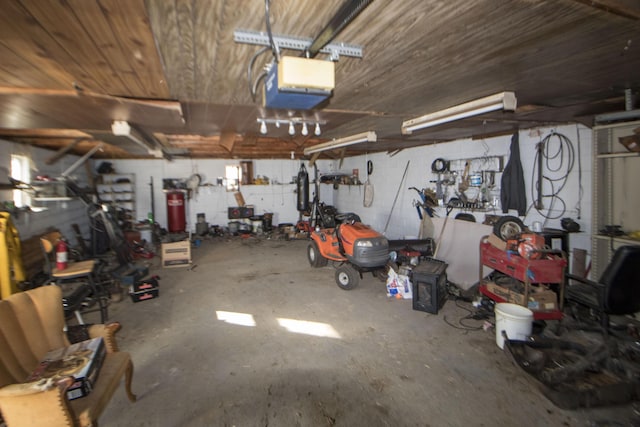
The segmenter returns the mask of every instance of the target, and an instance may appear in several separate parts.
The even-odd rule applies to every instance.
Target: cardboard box
[[[92,339],[73,344],[70,346],[50,351],[45,356],[36,369],[27,379],[27,382],[50,378],[55,379],[69,376],[73,376],[75,381],[67,391],[67,398],[71,400],[83,397],[90,393],[98,377],[99,372],[106,354],[106,348],[102,337]]]
[[[545,289],[541,289],[537,287],[531,286],[526,306],[531,310],[540,311],[545,311],[556,310],[558,307],[558,299],[557,294],[553,291]],[[489,282],[485,284],[488,291],[508,302],[525,306],[524,294],[517,291],[506,286],[500,286],[493,282]]]
[[[488,237],[487,241],[492,245],[497,248],[503,251],[507,250],[507,243],[501,239],[496,235],[492,232]]]
[[[636,136],[631,136],[621,137],[619,138],[619,142],[623,145],[631,152],[640,152],[640,138],[636,132]],[[637,128],[634,132],[638,130]]]
[[[493,282],[487,282],[486,285],[488,291],[509,302],[510,298],[510,290],[501,286],[500,286]]]
[[[183,267],[188,267],[191,263],[191,245],[189,239],[184,241],[169,243],[162,243],[162,265],[164,268]]]
[[[532,310],[545,311],[553,310],[557,309],[557,297],[556,293],[550,290],[543,290],[536,292],[530,291],[526,307]],[[511,298],[511,302],[521,305],[524,305],[524,295],[511,291],[510,294]]]

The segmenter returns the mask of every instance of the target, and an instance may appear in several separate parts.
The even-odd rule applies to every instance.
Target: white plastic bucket
[[[497,303],[494,310],[496,322],[495,326],[496,334],[496,343],[500,349],[504,349],[504,338],[502,335],[502,331],[506,332],[508,339],[513,340],[519,340],[523,341],[528,339],[532,332],[533,312],[528,308],[518,305],[510,303]]]
[[[145,227],[139,229],[141,237],[141,240],[143,240],[147,242],[148,243],[152,243],[152,232],[151,228]]]

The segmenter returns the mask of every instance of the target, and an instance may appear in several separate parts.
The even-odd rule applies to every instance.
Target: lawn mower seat
[[[595,310],[600,313],[603,327],[608,328],[609,324],[609,315],[621,315],[632,314],[640,311],[640,246],[625,245],[618,248],[609,264],[598,281],[596,282],[570,274],[566,277],[581,283],[574,283],[569,285],[566,290],[567,299]]]

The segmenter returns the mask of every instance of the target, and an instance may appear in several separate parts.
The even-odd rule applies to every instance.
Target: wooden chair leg
[[[133,369],[133,364],[131,360],[129,360],[125,375],[125,386],[126,392],[128,397],[131,402],[136,402],[137,398],[137,397],[134,393],[133,395],[131,388],[133,373],[134,367]]]

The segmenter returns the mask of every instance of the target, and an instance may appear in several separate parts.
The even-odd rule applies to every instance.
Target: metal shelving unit
[[[100,202],[110,205],[122,214],[117,217],[124,229],[132,229],[137,220],[136,211],[135,186],[135,174],[102,174],[102,183],[97,184],[97,191]]]
[[[600,277],[618,246],[631,244],[640,245],[640,241],[624,236],[608,235],[602,232],[606,226],[619,225],[625,231],[640,230],[640,191],[636,188],[640,181],[640,153],[628,151],[619,141],[620,137],[632,135],[635,129],[640,127],[640,121],[594,126],[593,131],[592,232],[591,272],[593,277]]]

